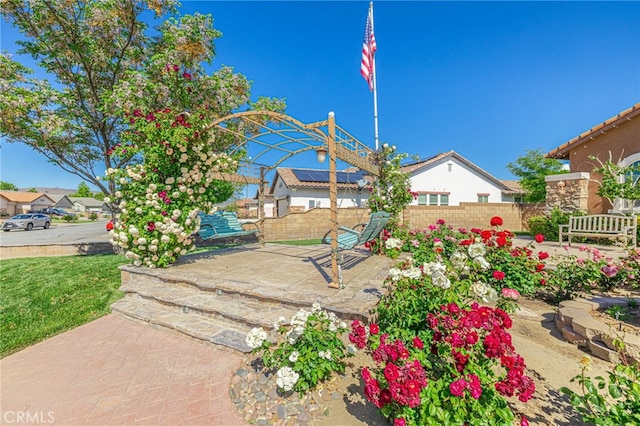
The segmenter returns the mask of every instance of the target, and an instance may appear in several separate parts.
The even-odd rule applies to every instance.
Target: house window
[[[514,199],[514,203],[519,204],[523,204],[524,202],[524,198],[521,196],[515,196]]]
[[[478,203],[488,203],[489,195],[490,194],[477,194],[478,199]]]
[[[438,194],[429,194],[429,205],[438,205]]]
[[[309,200],[309,207],[307,208],[312,209],[315,207],[315,200]]]
[[[441,194],[440,197],[440,205],[443,206],[448,206],[449,204],[449,195],[447,194]]]
[[[418,205],[427,205],[427,194],[419,194],[418,197]]]

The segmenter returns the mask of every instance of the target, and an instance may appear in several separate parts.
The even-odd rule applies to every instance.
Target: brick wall
[[[504,223],[503,228],[513,231],[527,230],[527,221],[531,216],[544,214],[544,204],[538,204],[480,203],[461,203],[461,206],[410,206],[403,212],[402,221],[412,228],[425,228],[441,219],[455,228],[462,227],[470,228],[475,227],[481,228],[488,227],[492,216],[502,216]],[[328,208],[315,208],[302,213],[291,213],[279,218],[265,218],[263,222],[263,228],[264,242],[321,238],[329,231],[331,226],[329,218],[330,212]],[[368,209],[358,208],[345,208],[338,211],[338,220],[340,226],[352,227],[357,224],[367,222],[369,215]]]

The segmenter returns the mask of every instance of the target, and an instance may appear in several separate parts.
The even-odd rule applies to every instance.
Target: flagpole
[[[375,147],[375,151],[378,151],[379,147],[378,121],[377,98],[376,68],[375,63],[375,54],[372,58],[373,89],[374,111],[374,133]],[[370,2],[371,24],[371,33],[375,34],[374,30],[373,7],[373,2]]]

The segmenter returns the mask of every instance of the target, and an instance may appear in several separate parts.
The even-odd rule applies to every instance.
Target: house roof
[[[93,199],[95,198],[87,197],[69,197],[70,200],[75,203],[78,203],[86,207],[102,207],[105,203],[104,201]]]
[[[70,201],[68,194],[62,193],[47,193],[47,194],[53,201],[57,203],[60,201],[64,198],[66,198]]]
[[[522,187],[519,181],[515,180],[505,180],[501,179],[500,181],[506,186],[511,189],[509,191],[505,190],[502,191],[503,193],[508,194],[514,194],[516,195],[525,194],[525,192]]]
[[[26,192],[4,191],[0,191],[0,195],[9,201],[20,203],[30,203],[34,201],[43,196],[47,197],[54,204],[54,200],[46,194],[42,193]]]
[[[599,136],[605,134],[610,130],[618,128],[622,124],[633,119],[635,117],[640,115],[640,103],[637,103],[630,108],[608,119],[594,127],[586,131],[562,145],[546,154],[546,157],[560,159],[569,159],[569,154],[571,149],[580,144],[587,142],[589,142]]]
[[[287,187],[292,188],[299,188],[320,189],[329,188],[328,170],[315,169],[283,168],[276,168],[276,174],[268,193],[273,194],[278,175]],[[358,189],[357,179],[363,178],[370,183],[372,179],[357,168],[351,168],[337,172],[345,174],[344,176],[348,178],[350,176],[354,179],[354,183],[337,183],[337,189]]]
[[[505,193],[509,193],[513,191],[513,188],[502,181],[496,178],[456,152],[452,150],[438,154],[434,156],[411,163],[402,166],[401,171],[405,173],[413,174],[421,169],[425,168],[448,158],[454,158],[458,161],[466,165],[470,169],[474,171],[498,187]]]

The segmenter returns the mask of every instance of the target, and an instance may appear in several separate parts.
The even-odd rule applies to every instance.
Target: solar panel
[[[292,172],[300,182],[306,182],[329,183],[329,171],[321,170],[311,170],[293,169]],[[365,176],[365,173],[361,171],[353,172],[346,172],[342,171],[336,173],[337,177],[337,183],[345,184],[348,183],[356,183]]]

